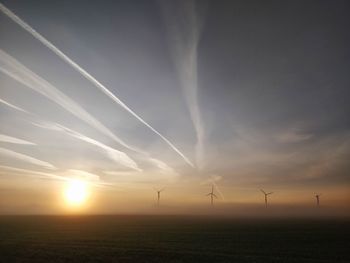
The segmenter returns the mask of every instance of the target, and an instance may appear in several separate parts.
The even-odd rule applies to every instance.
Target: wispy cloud
[[[17,159],[25,162],[43,167],[47,169],[56,169],[56,167],[49,163],[45,161],[40,160],[30,156],[20,153],[10,150],[0,147],[0,154],[8,157]]]
[[[40,179],[45,179],[63,181],[82,180],[94,186],[101,187],[108,186],[112,186],[113,184],[103,182],[98,175],[93,174],[85,171],[79,170],[70,169],[59,173],[63,175],[59,175],[50,173],[35,171],[36,170],[18,168],[10,166],[0,165],[0,174],[4,172],[8,175],[9,173],[13,173],[13,175],[23,175]]]
[[[197,140],[196,147],[196,162],[199,169],[203,167],[205,131],[198,100],[198,68],[197,61],[199,37],[200,37],[202,22],[196,11],[195,1],[190,0],[188,1],[178,1],[174,2],[168,1],[159,1],[161,5],[164,14],[165,20],[169,33],[169,42],[171,46],[173,58],[179,77],[182,88],[196,133]]]
[[[55,87],[47,81],[36,74],[22,64],[4,51],[0,49],[0,71],[19,82],[25,86],[41,94],[59,105],[64,109],[72,114],[81,120],[87,123],[101,132],[114,140],[125,147],[138,152],[141,151],[130,146],[118,137],[106,127],[84,109],[78,104]]]
[[[0,134],[0,140],[1,142],[5,142],[15,144],[32,145],[36,145],[35,143],[31,142],[21,139],[6,135],[2,134]]]
[[[41,35],[10,10],[0,3],[0,10],[25,30],[31,34],[35,38],[52,51],[76,70],[96,87],[99,89],[128,112],[155,133],[162,139],[177,153],[190,165],[193,166],[192,162],[170,141],[137,114],[123,102],[117,97],[108,89],[95,78],[86,71],[49,41]],[[89,117],[85,116],[86,121],[93,123],[100,127],[98,128],[111,136],[120,143],[126,144],[118,138],[107,130],[97,122]],[[64,105],[67,106],[66,100],[63,100]],[[61,95],[56,93],[55,95]],[[129,146],[123,145],[129,148]]]
[[[92,173],[81,170],[70,169],[66,171],[67,175],[68,173],[70,178],[79,179],[86,181],[88,181],[95,182],[100,181],[100,176],[97,175]]]
[[[140,172],[142,170],[138,166],[136,162],[131,159],[128,155],[123,152],[117,150],[96,140],[76,131],[62,125],[56,123],[44,121],[36,121],[34,122],[30,122],[34,125],[41,128],[56,131],[65,133],[67,135],[86,142],[98,147],[103,150],[104,150],[108,157],[117,163],[133,169]],[[143,156],[147,157],[147,160],[153,164],[164,172],[169,172],[173,174],[177,174],[174,170],[165,163],[155,158],[151,158],[143,152]],[[20,111],[24,111],[20,108],[3,100],[0,99],[4,104],[12,108]],[[35,114],[25,111],[26,113],[37,118],[39,118]]]
[[[101,171],[103,172],[103,174],[114,176],[113,177],[116,179],[124,179],[121,181],[130,181],[130,179],[132,179],[134,180],[135,178],[139,180],[145,180],[145,176],[144,174],[133,171],[118,171],[110,170]]]
[[[174,170],[174,169],[170,167],[165,163],[157,159],[151,158],[148,160],[155,165],[157,167],[164,173],[167,173],[175,175],[177,174]]]
[[[56,175],[49,173],[41,172],[28,169],[24,169],[8,166],[0,165],[0,170],[10,171],[16,173],[16,174],[20,173],[21,174],[23,173],[27,175],[42,178],[47,179],[64,180],[64,181],[69,180],[65,177]]]
[[[307,133],[303,133],[294,129],[293,130],[289,130],[278,135],[277,137],[277,141],[283,143],[295,143],[304,141],[309,139],[314,136],[312,135],[314,134]]]
[[[68,128],[62,125],[51,123],[45,122],[41,122],[39,123],[37,122],[32,124],[42,128],[62,132],[70,136],[93,145],[101,149],[106,153],[109,158],[117,163],[133,169],[138,171],[142,171],[141,170],[138,166],[128,155],[123,152],[119,151],[104,144],[96,140],[86,136],[78,132]]]
[[[131,171],[127,171],[109,170],[105,170],[104,169],[103,174],[107,175],[109,180],[112,181],[118,182],[118,184],[121,183],[125,186],[129,184],[132,188],[136,185],[132,183],[150,184],[159,183],[167,183],[172,182],[175,178],[176,180],[176,174],[167,173],[152,171],[148,171],[140,173],[141,172]]]
[[[16,110],[27,113],[29,112],[25,110],[10,103],[4,100],[0,99],[0,102]]]

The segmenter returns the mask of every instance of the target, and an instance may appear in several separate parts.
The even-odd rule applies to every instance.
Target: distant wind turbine
[[[267,197],[269,195],[274,193],[272,192],[266,193],[264,190],[260,189],[260,191],[264,194],[265,198],[265,205],[267,209],[268,198],[267,200]]]
[[[216,199],[217,197],[214,193],[214,185],[212,185],[212,189],[211,192],[206,195],[206,196],[210,196],[211,198],[211,204],[213,207],[213,200],[214,196]]]
[[[160,206],[160,196],[161,192],[165,189],[163,188],[159,190],[156,190],[157,194],[157,206]]]
[[[317,204],[318,207],[320,204],[320,198],[321,194],[316,194],[315,196]]]

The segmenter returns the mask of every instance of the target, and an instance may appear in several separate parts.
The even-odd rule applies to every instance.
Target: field
[[[0,221],[0,262],[155,262],[350,262],[350,222],[332,219],[314,220],[304,220],[266,219],[262,220],[222,219],[201,216],[23,216],[1,216]]]

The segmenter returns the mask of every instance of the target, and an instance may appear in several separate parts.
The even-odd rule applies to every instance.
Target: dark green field
[[[314,220],[271,220],[216,219],[208,217],[163,216],[1,216],[0,221],[0,262],[350,262],[350,221],[330,220]]]

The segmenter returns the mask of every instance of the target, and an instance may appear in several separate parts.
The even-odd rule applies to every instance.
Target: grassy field
[[[269,219],[259,220],[218,219],[208,217],[164,216],[1,216],[0,221],[0,262],[333,262],[350,262],[350,222],[337,220],[283,220]]]

